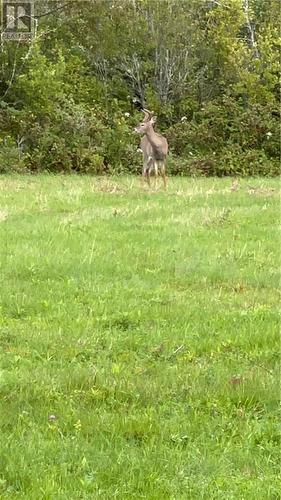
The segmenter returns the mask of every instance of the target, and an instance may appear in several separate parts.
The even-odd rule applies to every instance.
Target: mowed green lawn
[[[136,178],[96,179],[91,177],[43,176],[0,177],[1,284],[0,385],[1,406],[0,467],[0,498],[68,500],[81,499],[279,499],[280,448],[278,424],[279,378],[279,246],[278,228],[280,220],[279,180],[243,179],[237,185],[232,179],[169,179],[168,191],[147,191]]]

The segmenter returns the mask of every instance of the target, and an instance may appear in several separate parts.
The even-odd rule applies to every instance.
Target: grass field
[[[232,179],[170,179],[167,192],[148,192],[133,178],[106,179],[44,175],[0,178],[1,283],[0,344],[1,354],[0,389],[1,403],[0,498],[68,500],[77,499],[279,499],[280,446],[278,424],[278,408],[280,388],[279,365],[279,247],[278,228],[280,220],[279,185],[278,180],[248,179],[235,184]]]

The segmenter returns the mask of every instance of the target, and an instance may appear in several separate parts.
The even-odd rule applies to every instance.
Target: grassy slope
[[[0,320],[1,369],[0,373],[1,421],[0,486],[1,498],[52,499],[116,498],[120,499],[279,498],[277,478],[280,457],[277,426],[277,407],[279,392],[278,352],[278,241],[279,205],[277,180],[243,180],[236,191],[231,191],[231,179],[171,179],[168,192],[145,192],[136,180],[38,176],[38,177],[0,177],[1,281],[2,306]]]

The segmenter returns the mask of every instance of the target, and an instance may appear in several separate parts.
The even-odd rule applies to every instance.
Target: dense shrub
[[[20,147],[10,135],[6,135],[4,139],[0,137],[0,173],[17,172],[24,172],[28,164],[28,155],[24,154]]]

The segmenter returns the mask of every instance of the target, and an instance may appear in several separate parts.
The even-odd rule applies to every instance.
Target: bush
[[[24,172],[26,168],[26,164],[27,162],[28,156],[24,154],[20,147],[11,136],[6,136],[4,139],[0,137],[0,173],[15,172]]]
[[[244,151],[239,145],[229,145],[219,151],[219,154],[213,153],[205,154],[199,153],[190,155],[189,158],[173,156],[171,153],[168,159],[168,172],[172,175],[197,176],[216,176],[220,177],[227,176],[278,176],[280,173],[280,165],[278,159],[273,158],[269,159],[263,150],[248,150]]]
[[[268,158],[265,152],[261,149],[248,149],[245,151],[239,146],[232,145],[231,147],[222,149],[220,153],[218,164],[216,170],[216,175],[225,176],[223,175],[246,176],[278,176],[280,172],[279,160],[272,158]]]

